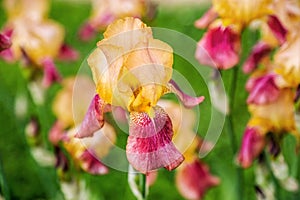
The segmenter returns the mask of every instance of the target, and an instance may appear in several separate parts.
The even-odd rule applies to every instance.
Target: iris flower
[[[55,66],[54,61],[55,58],[59,58],[73,60],[78,57],[78,53],[65,44],[64,45],[65,30],[60,24],[48,18],[49,2],[46,0],[36,0],[32,1],[26,0],[6,0],[4,3],[4,7],[8,17],[7,23],[4,25],[3,34],[11,40],[12,46],[1,52],[0,56],[7,61],[23,60],[27,64],[35,65],[38,70],[40,68],[44,70],[44,77],[43,82],[45,86],[49,86],[54,81],[60,81],[60,76]]]
[[[249,167],[262,151],[266,145],[275,142],[279,144],[281,137],[287,133],[293,134],[299,143],[299,133],[296,127],[294,101],[296,94],[296,89],[287,84],[285,78],[279,74],[275,73],[278,67],[276,64],[276,60],[272,61],[266,58],[262,66],[266,67],[262,69],[256,69],[246,84],[246,89],[248,90],[249,94],[247,101],[249,110],[251,117],[248,123],[244,134],[242,143],[238,158],[239,163],[244,167]],[[269,138],[275,138],[275,141],[273,141]]]
[[[234,67],[239,61],[239,56],[241,43],[240,43],[242,31],[253,22],[259,20],[262,24],[266,24],[268,29],[282,45],[286,39],[287,30],[281,23],[276,14],[276,10],[272,6],[273,0],[264,0],[250,1],[244,0],[240,1],[234,0],[212,0],[212,8],[201,18],[195,22],[195,26],[202,29],[208,27],[208,31],[204,35],[199,42],[196,51],[195,56],[201,64],[206,65],[220,69],[228,69]],[[255,61],[257,55],[261,57],[257,51],[259,49],[263,54],[267,50],[260,50],[261,47],[256,47],[256,56],[252,56],[251,62]],[[249,71],[249,65],[247,71]]]
[[[97,43],[97,48],[92,52],[88,58],[88,63],[92,71],[97,93],[91,103],[81,127],[77,135],[78,138],[92,136],[93,132],[101,128],[104,123],[104,113],[111,111],[111,107],[118,106],[129,112],[129,134],[126,148],[127,158],[130,164],[137,170],[144,173],[163,167],[169,170],[176,168],[185,159],[182,155],[176,148],[172,142],[173,133],[172,122],[168,115],[157,103],[161,96],[170,92],[175,92],[187,107],[192,107],[202,102],[204,97],[193,98],[181,92],[175,82],[171,80],[172,75],[173,51],[169,45],[157,39],[153,38],[151,28],[146,26],[142,21],[137,18],[130,17],[118,20],[111,24],[104,33],[104,39]]]
[[[58,148],[60,143],[64,147],[71,156],[75,164],[85,171],[92,174],[104,174],[108,172],[108,169],[101,161],[108,153],[110,149],[114,144],[116,140],[116,134],[114,128],[106,122],[103,128],[95,132],[93,137],[81,139],[74,137],[78,130],[78,126],[75,125],[75,121],[81,121],[84,116],[84,112],[87,108],[89,104],[89,99],[92,95],[94,90],[94,84],[88,77],[82,76],[78,76],[65,79],[62,83],[63,88],[57,94],[54,100],[53,107],[53,111],[57,119],[57,120],[50,131],[49,136],[49,140]],[[79,86],[78,92],[86,98],[81,98],[80,104],[78,104],[72,100],[74,94],[73,90],[76,82]],[[72,103],[74,103],[78,106],[72,108]],[[60,156],[57,163],[61,162]]]
[[[177,188],[181,195],[187,199],[202,199],[206,191],[210,188],[219,185],[220,179],[210,174],[209,166],[199,159],[198,154],[201,146],[209,145],[199,138],[193,129],[194,129],[196,117],[194,112],[183,107],[178,104],[171,101],[165,100],[160,100],[158,104],[163,107],[170,117],[173,123],[173,127],[175,135],[173,141],[177,148],[184,154],[185,160],[176,170],[175,179],[176,177],[176,184]]]
[[[79,37],[83,40],[88,40],[92,38],[98,31],[102,31],[106,29],[109,24],[118,19],[126,17],[136,17],[141,18],[145,15],[150,4],[147,0],[92,0],[92,8],[90,17],[80,29],[79,32]]]

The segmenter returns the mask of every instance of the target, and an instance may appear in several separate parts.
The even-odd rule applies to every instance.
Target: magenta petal
[[[238,155],[238,161],[240,165],[244,168],[250,167],[253,161],[262,151],[265,145],[265,140],[264,135],[259,132],[255,127],[247,127],[244,134],[242,141],[242,145]]]
[[[146,112],[134,112],[130,113],[130,121],[129,134],[126,149],[127,157],[130,164],[137,170],[144,173],[163,167],[168,170],[172,170],[178,166],[183,162],[184,158],[182,154],[178,151],[172,142],[173,131],[172,128],[172,123],[169,117],[165,111],[161,107],[157,106],[153,108],[154,112],[154,116],[152,119]]]
[[[172,92],[175,93],[186,108],[191,108],[203,102],[205,98],[204,96],[196,97],[192,97],[186,94],[182,91],[174,80],[170,80],[169,83],[170,83],[169,85]]]
[[[280,91],[275,82],[276,76],[277,75],[272,74],[268,74],[258,78],[254,78],[252,81],[253,78],[249,79],[250,83],[247,83],[247,89],[248,87],[250,93],[248,97],[247,102],[249,104],[258,104],[256,105],[266,104],[275,101],[279,96]]]
[[[176,185],[180,193],[184,198],[189,199],[202,199],[206,191],[207,190],[212,187],[218,185],[220,181],[217,177],[215,177],[210,174],[208,166],[197,159],[196,159],[191,163],[184,163],[181,167],[176,174]]]
[[[98,94],[94,96],[94,97],[82,122],[80,128],[75,137],[81,138],[93,136],[94,132],[102,128],[104,124],[104,113],[108,111],[108,107],[110,107],[109,105],[105,104],[105,102],[100,98]]]
[[[88,41],[92,39],[94,36],[95,38],[96,32],[96,31],[94,27],[89,23],[86,23],[79,29],[78,34],[79,38],[83,41]]]
[[[66,61],[73,61],[77,60],[79,56],[79,52],[74,49],[68,45],[67,44],[63,44],[60,49],[58,57],[58,59]]]
[[[58,143],[64,138],[64,133],[65,133],[63,125],[60,121],[56,121],[52,127],[51,128],[48,135],[49,135],[48,138],[51,143],[55,146],[59,144]]]
[[[45,87],[49,87],[52,83],[57,82],[59,82],[61,79],[61,77],[52,59],[47,58],[42,61],[42,66],[44,67],[44,71],[43,84]]]
[[[228,69],[233,67],[237,64],[239,60],[240,40],[238,33],[234,32],[230,27],[225,27],[219,26],[221,27],[216,27],[208,30],[208,31],[204,36],[198,43],[197,48],[195,54],[196,59],[198,60],[200,64],[206,65],[220,69]]]
[[[10,48],[10,47],[12,44],[10,37],[4,34],[1,34],[0,32],[0,52],[6,49]]]
[[[91,150],[85,150],[81,156],[80,157],[81,165],[82,169],[91,174],[98,175],[102,174],[106,174],[108,173],[108,169],[95,155]]]
[[[12,51],[11,48],[7,48],[9,49],[6,49],[2,51],[0,51],[0,57],[7,62],[13,62],[15,59]]]
[[[250,54],[250,55],[245,62],[243,66],[243,69],[244,73],[249,73],[256,69],[258,65],[262,58],[269,54],[271,51],[272,50],[270,46],[267,44],[261,41],[262,42],[258,42],[253,48]]]
[[[274,35],[278,40],[280,44],[282,44],[286,41],[287,31],[287,30],[282,24],[277,17],[273,15],[270,15],[269,14],[267,23],[270,29],[273,33]]]
[[[217,18],[218,15],[211,7],[201,18],[197,20],[194,24],[196,28],[203,29],[207,27],[213,20]]]

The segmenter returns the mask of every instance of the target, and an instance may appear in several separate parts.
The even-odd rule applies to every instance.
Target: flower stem
[[[229,136],[230,141],[233,153],[234,155],[237,151],[237,144],[235,135],[234,128],[232,113],[234,105],[234,102],[236,90],[237,80],[239,68],[236,66],[233,70],[233,71],[229,94],[230,102],[229,109],[230,111],[228,115],[226,116],[227,132]],[[236,170],[237,178],[236,182],[237,190],[237,195],[236,199],[241,200],[243,199],[243,188],[244,180],[243,173],[242,169],[238,166],[235,166]]]
[[[275,193],[276,199],[280,200],[281,198],[282,200],[281,195],[281,189],[279,181],[278,181],[273,172],[271,165],[271,160],[270,155],[269,157],[265,151],[264,150],[263,155],[265,159],[265,164],[270,174],[271,179],[274,184],[275,188]]]
[[[140,191],[142,195],[143,200],[146,200],[147,199],[147,195],[146,182],[146,175],[141,173],[139,175],[139,185]]]

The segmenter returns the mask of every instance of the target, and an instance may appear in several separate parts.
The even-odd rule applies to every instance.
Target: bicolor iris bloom
[[[82,139],[74,137],[76,134],[80,125],[76,126],[75,124],[83,120],[85,112],[89,104],[89,97],[92,97],[94,90],[94,84],[88,77],[82,76],[72,77],[63,80],[62,84],[63,88],[57,94],[53,103],[53,111],[57,118],[57,119],[49,133],[49,139],[56,148],[64,148],[71,156],[76,166],[91,174],[104,174],[108,172],[108,168],[100,161],[109,153],[110,148],[114,145],[116,139],[116,133],[113,127],[107,123],[105,123],[102,129],[95,132],[92,137]],[[75,102],[74,97],[74,91],[73,93],[76,83],[76,88],[81,95],[80,104]],[[57,160],[58,165],[61,161],[62,156],[58,155]],[[77,105],[72,108],[73,103]],[[61,154],[61,151],[57,152]]]
[[[167,93],[172,92],[176,93],[187,107],[192,107],[197,105],[203,101],[205,97],[191,97],[183,93],[172,79],[173,51],[169,45],[157,39],[153,38],[151,29],[138,18],[128,17],[116,21],[110,25],[104,33],[104,39],[97,43],[97,47],[90,55],[88,59],[88,63],[92,71],[94,81],[96,85],[96,94],[91,103],[81,127],[77,135],[78,138],[92,136],[93,132],[101,128],[104,123],[104,112],[110,112],[112,107],[118,106],[129,112],[129,134],[126,149],[127,158],[130,164],[137,170],[144,173],[163,167],[169,170],[176,168],[185,159],[182,155],[176,148],[172,142],[173,133],[172,122],[168,115],[157,103],[161,96]]]
[[[201,64],[210,66],[219,69],[228,69],[234,67],[239,61],[239,55],[241,48],[241,35],[244,29],[256,20],[260,20],[262,24],[266,24],[270,31],[279,42],[281,45],[285,42],[287,34],[287,30],[281,23],[276,14],[276,11],[272,7],[272,0],[245,1],[228,0],[212,0],[212,8],[201,18],[195,22],[195,26],[202,29],[208,27],[208,31],[204,35],[199,42],[195,53],[195,57]],[[263,46],[260,44],[255,47],[254,52],[247,62],[245,71],[248,71],[256,65],[256,62],[268,52],[270,47]]]

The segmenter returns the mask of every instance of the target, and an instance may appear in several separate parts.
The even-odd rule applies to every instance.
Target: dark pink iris
[[[275,101],[279,96],[280,91],[275,82],[276,76],[275,74],[268,74],[261,77],[255,78],[250,78],[248,82],[247,83],[246,88],[249,92],[250,93],[248,97],[247,102],[249,104],[259,104],[257,105],[266,104]]]
[[[196,59],[200,62],[200,64],[206,65],[220,69],[228,69],[233,67],[237,64],[239,60],[240,40],[238,33],[234,32],[233,28],[220,26],[210,29],[198,43],[195,55]]]

